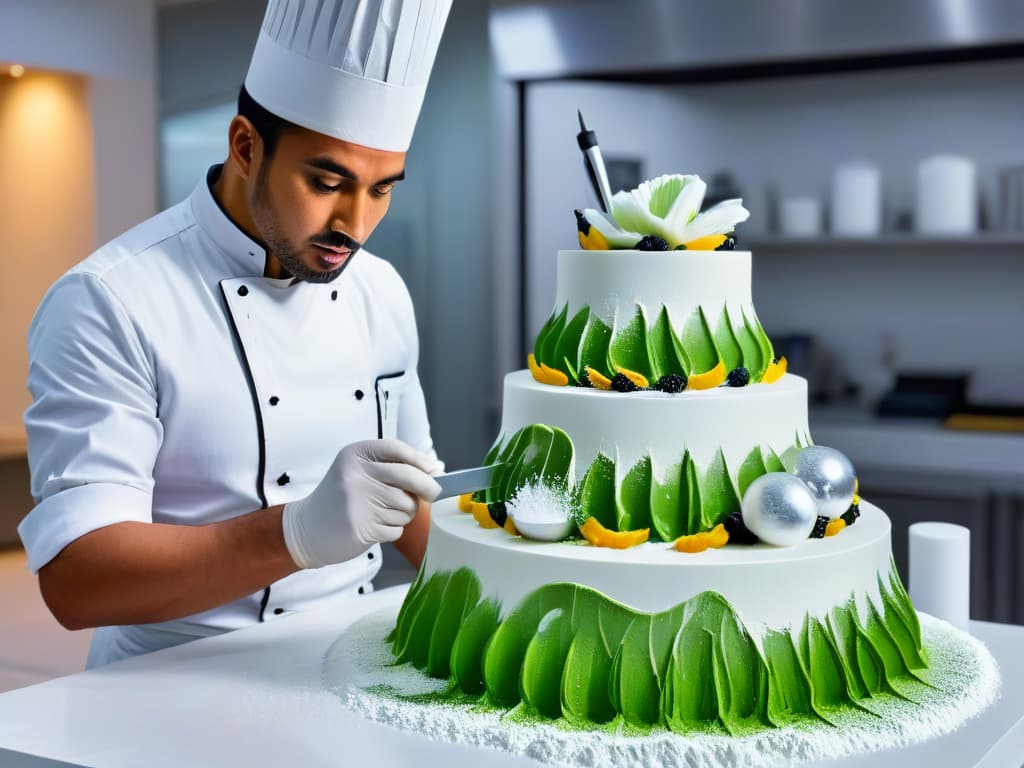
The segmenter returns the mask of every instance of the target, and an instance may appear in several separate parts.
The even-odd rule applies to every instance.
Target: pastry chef
[[[440,464],[433,448],[417,368],[417,334],[409,292],[391,265],[360,248],[388,209],[391,194],[404,175],[405,157],[452,0],[270,0],[229,133],[229,156],[201,178],[190,198],[119,236],[62,276],[46,293],[29,332],[31,405],[25,414],[35,506],[18,529],[49,610],[69,629],[95,627],[88,667],[281,617],[320,604],[329,597],[367,593],[381,565],[381,542],[390,541],[416,566],[422,559]]]

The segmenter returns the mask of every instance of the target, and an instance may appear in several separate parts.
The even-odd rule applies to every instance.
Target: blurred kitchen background
[[[526,350],[553,306],[556,251],[577,246],[573,208],[595,205],[576,146],[577,108],[597,132],[616,189],[664,173],[699,173],[715,198],[742,196],[752,216],[737,232],[740,246],[754,251],[754,298],[761,321],[794,371],[810,381],[812,437],[849,454],[859,471],[862,493],[892,516],[897,564],[906,569],[906,525],[921,520],[955,521],[972,529],[972,618],[1024,623],[1024,270],[1024,5],[1016,0],[721,0],[566,0],[559,2],[455,0],[401,186],[389,213],[367,246],[403,273],[416,303],[421,339],[421,372],[438,449],[450,468],[476,465],[498,432],[503,374],[525,366]],[[48,615],[20,553],[15,527],[31,506],[21,415],[27,405],[25,336],[33,311],[50,283],[101,243],[188,194],[207,168],[226,154],[226,134],[266,0],[0,0],[0,321],[0,691],[81,669],[89,633],[64,633]],[[388,557],[381,583],[398,583],[413,575],[396,556]]]

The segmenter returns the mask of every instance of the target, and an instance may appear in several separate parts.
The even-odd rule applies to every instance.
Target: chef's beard
[[[293,244],[284,233],[278,216],[269,202],[267,190],[266,173],[268,164],[264,163],[258,173],[251,206],[252,217],[270,253],[276,257],[283,267],[293,278],[307,282],[320,284],[329,283],[338,278],[345,267],[362,245],[342,233],[332,232],[310,240],[310,248],[314,242],[333,247],[349,247],[349,253],[345,260],[334,269],[326,270],[312,269],[300,257],[301,249]]]

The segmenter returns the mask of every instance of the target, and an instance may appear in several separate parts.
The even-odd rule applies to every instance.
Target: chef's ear
[[[229,158],[236,166],[240,175],[247,180],[254,168],[254,163],[257,152],[262,154],[263,142],[258,132],[250,120],[241,115],[236,115],[232,120],[229,126]]]

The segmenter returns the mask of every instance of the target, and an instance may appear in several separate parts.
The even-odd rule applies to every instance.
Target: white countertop
[[[327,649],[347,623],[379,607],[402,600],[405,585],[363,597],[339,599],[323,608],[0,695],[0,765],[21,768],[67,765],[106,768],[236,766],[398,766],[512,766],[537,765],[529,759],[489,750],[431,741],[366,720],[348,710],[321,686],[321,661]],[[1019,656],[1024,644],[1024,627],[973,622],[972,633],[986,642],[1000,664],[1004,691],[996,705],[952,734],[904,750],[881,752],[819,765],[880,768],[914,766],[973,768],[1019,768],[1024,760],[1024,663]]]

